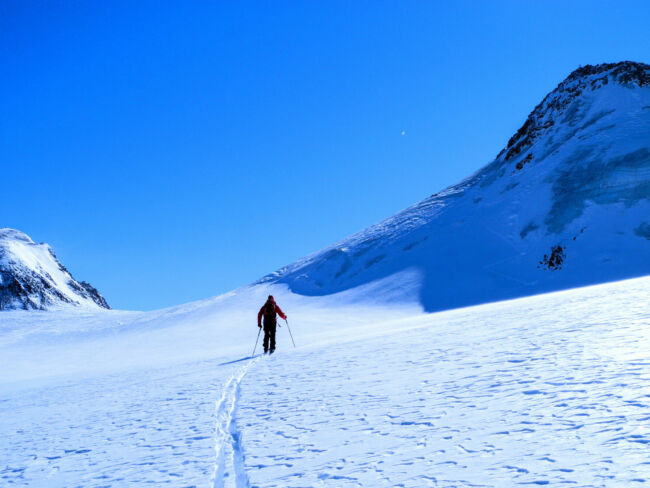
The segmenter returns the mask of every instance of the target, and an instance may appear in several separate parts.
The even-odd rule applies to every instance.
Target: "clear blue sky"
[[[150,1],[124,2],[4,0],[0,5],[0,165],[2,181],[0,225],[20,229],[38,241],[49,242],[76,278],[92,282],[115,308],[152,309],[212,296],[245,284],[382,219],[469,175],[494,157],[546,93],[580,65],[627,60],[650,62],[650,3],[601,1],[351,2],[310,2]]]

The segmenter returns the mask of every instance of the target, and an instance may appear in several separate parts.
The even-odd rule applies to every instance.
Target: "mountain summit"
[[[0,228],[0,310],[21,309],[35,309],[44,310],[69,306],[80,306],[92,308],[110,308],[106,301],[93,286],[83,281],[77,282],[58,260],[48,244],[35,244],[26,234],[13,229]]]
[[[395,297],[395,291],[411,298],[414,293],[428,312],[650,274],[650,66],[642,63],[624,62],[581,67],[573,72],[538,104],[498,156],[474,175],[380,223],[261,279],[260,283],[286,283],[296,294],[325,295],[372,283],[374,292],[382,287],[382,296]]]

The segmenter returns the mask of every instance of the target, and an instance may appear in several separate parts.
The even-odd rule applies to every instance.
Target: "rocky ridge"
[[[50,246],[46,244],[36,244],[25,234],[17,230],[4,228],[0,230],[0,310],[22,309],[27,310],[46,310],[68,306],[111,309],[102,295],[88,282],[75,280],[69,272],[58,260]]]

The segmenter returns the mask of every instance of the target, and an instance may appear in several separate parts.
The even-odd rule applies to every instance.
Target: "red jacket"
[[[258,326],[260,326],[261,325],[262,317],[264,314],[265,309],[267,305],[268,301],[261,307],[261,308],[259,312],[258,313]],[[280,308],[275,302],[271,302],[275,305],[275,311],[279,316],[286,320],[286,316]]]

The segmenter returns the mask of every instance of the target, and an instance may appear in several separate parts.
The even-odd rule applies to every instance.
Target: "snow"
[[[328,297],[298,297],[280,285],[247,287],[217,298],[150,313],[104,311],[92,313],[4,312],[0,328],[0,478],[6,486],[88,487],[137,485],[253,487],[374,486],[497,486],[532,485],[623,486],[650,479],[646,445],[650,441],[649,416],[650,312],[648,305],[650,277],[429,314],[411,302],[396,310],[376,304],[359,305],[373,293],[368,287]],[[292,349],[286,326],[278,330],[279,349],[275,356],[248,359],[256,334],[256,311],[270,291],[288,315],[298,348]]]
[[[389,286],[382,281],[327,297],[303,297],[290,293],[285,285],[246,287],[217,297],[152,312],[134,312],[111,310],[92,312],[81,312],[74,309],[54,312],[20,311],[3,312],[0,316],[0,383],[8,382],[18,385],[77,373],[92,374],[114,373],[130,368],[153,367],[211,358],[218,354],[250,355],[253,345],[250,335],[257,333],[257,312],[269,293],[273,294],[292,321],[300,322],[304,331],[313,337],[328,337],[344,328],[356,329],[421,313],[422,307],[418,303],[389,304],[378,303],[384,296],[376,289],[385,290]],[[409,273],[402,273],[393,277],[395,289],[408,289],[415,277]]]

